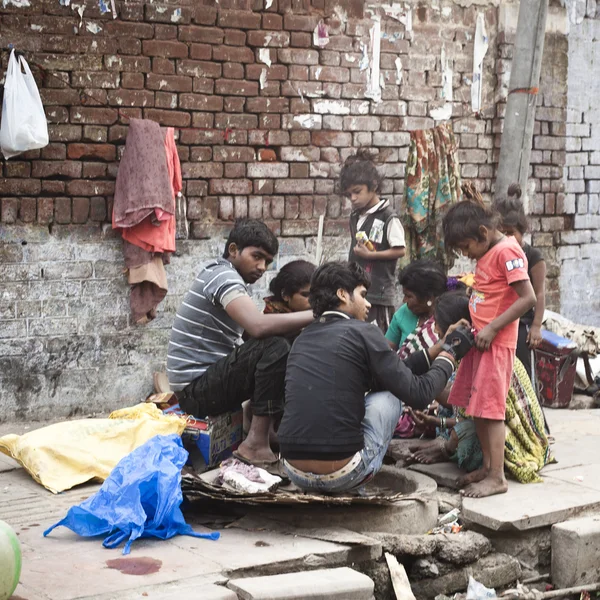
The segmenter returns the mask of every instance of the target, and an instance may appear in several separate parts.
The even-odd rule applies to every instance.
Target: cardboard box
[[[241,408],[237,411],[223,414],[216,417],[208,417],[202,420],[189,415],[182,411],[173,394],[156,394],[147,399],[157,404],[165,414],[174,414],[187,417],[186,427],[182,435],[184,444],[193,443],[198,447],[208,467],[216,466],[223,460],[229,457],[242,441],[243,425],[243,412]]]
[[[205,420],[196,420],[189,422],[183,434],[183,438],[195,443],[199,449],[208,467],[212,467],[229,457],[242,441],[243,425],[243,413],[241,409],[234,412],[223,414],[217,417],[209,417]]]

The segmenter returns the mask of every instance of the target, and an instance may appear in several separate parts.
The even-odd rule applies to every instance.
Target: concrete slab
[[[270,574],[306,568],[342,566],[351,562],[359,562],[379,557],[381,553],[380,546],[376,547],[377,555],[373,557],[372,546],[357,546],[338,544],[326,541],[267,531],[249,531],[233,528],[221,530],[221,538],[210,550],[198,543],[204,541],[180,535],[169,542],[176,547],[194,554],[201,560],[206,556],[218,565],[217,571],[231,575],[236,573],[253,574]]]
[[[220,576],[207,575],[209,576],[192,577],[185,580],[150,586],[140,585],[130,591],[121,591],[117,596],[113,593],[102,593],[86,596],[86,600],[134,600],[140,600],[147,597],[153,600],[196,600],[200,599],[205,600],[238,600],[237,595],[225,587],[228,580]]]
[[[118,597],[118,600],[141,600],[144,593],[152,600],[238,600],[238,595],[234,592],[223,585],[216,585],[208,580],[202,580],[191,584],[186,581],[171,584],[168,589],[160,589],[165,586],[155,586],[144,588],[137,588],[133,593],[120,593],[117,597],[113,594],[103,594],[100,596],[89,597],[89,600],[114,600]]]
[[[558,470],[553,470],[544,476],[548,479],[554,479],[565,482],[571,483],[580,487],[600,491],[600,464],[586,464]],[[600,443],[597,447],[600,448]]]
[[[557,461],[544,467],[541,473],[542,476],[568,468],[589,464],[593,464],[600,465],[600,455],[597,450],[600,446],[600,436],[594,436],[590,435],[584,438],[574,439],[566,439],[560,438],[551,447],[552,452]]]
[[[504,531],[513,529],[524,530],[548,526],[582,514],[600,510],[600,491],[582,487],[573,483],[561,481],[547,476],[542,484],[520,484],[510,480],[508,494],[478,499],[464,498],[462,513],[465,518],[479,525],[493,530]]]
[[[374,583],[369,577],[352,569],[346,568],[317,570],[303,573],[291,573],[265,577],[246,578],[229,581],[228,587],[236,592],[242,600],[369,600],[373,599]]]
[[[552,582],[558,588],[565,588],[595,583],[600,579],[600,515],[595,517],[578,519],[554,525],[552,529]]]
[[[438,485],[453,489],[456,489],[456,480],[464,474],[454,462],[446,462],[444,463],[437,463],[430,465],[415,464],[410,466],[410,469],[426,475],[435,480]]]

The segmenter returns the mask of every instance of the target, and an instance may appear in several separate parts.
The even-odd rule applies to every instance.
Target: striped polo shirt
[[[225,307],[231,300],[242,295],[248,295],[246,284],[240,275],[227,259],[219,258],[205,266],[196,278],[191,288],[184,297],[183,301],[175,316],[170,338],[167,357],[167,374],[172,391],[179,391],[204,373],[210,365],[229,354],[240,343],[243,330],[226,312]]]

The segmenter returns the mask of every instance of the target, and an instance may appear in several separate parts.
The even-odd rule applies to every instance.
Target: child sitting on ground
[[[316,268],[314,264],[304,260],[295,260],[282,267],[277,275],[271,282],[269,288],[272,295],[264,298],[265,305],[264,314],[297,312],[310,309],[309,299],[311,278]]]
[[[405,255],[405,240],[403,228],[388,199],[378,197],[382,179],[369,152],[359,151],[356,155],[349,157],[344,164],[340,176],[340,184],[343,194],[350,199],[353,211],[350,217],[351,242],[349,256],[349,262],[356,262],[370,274],[371,284],[367,297],[371,305],[368,320],[377,324],[385,335],[394,314],[395,280],[395,271],[398,259]]]
[[[542,340],[541,328],[545,307],[545,289],[546,265],[543,256],[539,250],[524,242],[523,238],[528,229],[528,222],[521,199],[521,187],[517,184],[512,184],[508,189],[508,198],[497,201],[494,206],[501,216],[502,222],[500,228],[505,235],[514,237],[521,246],[528,261],[528,273],[537,299],[535,306],[524,315],[520,319],[516,354],[524,366],[531,380],[533,367],[531,359],[531,351],[539,346]]]
[[[476,331],[475,346],[461,362],[449,399],[449,403],[466,409],[466,414],[474,418],[476,431],[483,452],[483,467],[460,479],[461,493],[468,497],[482,497],[507,492],[507,485],[504,473],[505,417],[506,401],[512,373],[518,333],[518,319],[534,306],[536,298],[527,273],[527,259],[521,247],[513,237],[503,235],[498,228],[499,215],[481,204],[470,201],[462,201],[452,206],[442,221],[446,248],[460,250],[464,256],[477,261],[474,286],[469,305],[472,323]]]

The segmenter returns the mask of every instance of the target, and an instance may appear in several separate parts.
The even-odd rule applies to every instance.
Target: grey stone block
[[[440,576],[419,581],[413,586],[413,591],[418,598],[434,598],[441,594],[447,595],[466,590],[470,574],[487,587],[498,588],[509,584],[517,580],[521,575],[521,568],[518,560],[505,554],[494,553],[467,567],[460,568]]]
[[[228,586],[231,590],[235,591],[242,600],[369,600],[373,597],[374,585],[373,581],[365,575],[347,567],[333,569],[329,569],[241,579],[229,581]]]
[[[561,588],[596,583],[600,578],[600,516],[591,517],[578,519],[557,524],[552,527],[552,581],[556,587]]]
[[[413,556],[418,557],[427,556],[433,554],[438,545],[438,536],[434,535],[415,535],[395,534],[380,532],[370,532],[365,534],[380,541],[384,552],[388,552],[396,556]]]
[[[438,547],[435,556],[441,560],[450,563],[458,565],[463,565],[471,563],[488,554],[492,549],[491,542],[484,536],[478,533],[471,531],[467,531],[456,534],[450,534],[438,536]]]

